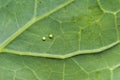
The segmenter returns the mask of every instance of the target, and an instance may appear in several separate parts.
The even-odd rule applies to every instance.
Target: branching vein
[[[47,17],[53,13],[63,8],[73,2],[75,0],[69,0],[69,1],[63,4],[62,4],[56,8],[45,14],[36,18],[31,19],[30,21],[17,31],[6,40],[4,41],[0,47],[0,51],[2,51],[3,47],[4,48],[9,44],[21,34],[35,23],[38,21],[43,19]]]

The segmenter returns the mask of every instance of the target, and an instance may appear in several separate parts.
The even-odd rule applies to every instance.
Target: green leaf
[[[119,40],[120,34],[120,0],[29,0],[31,1],[25,0],[24,1],[18,0],[0,0],[0,58],[0,80],[119,80],[120,70],[120,44],[119,46],[120,38]],[[54,36],[51,39],[50,34]]]

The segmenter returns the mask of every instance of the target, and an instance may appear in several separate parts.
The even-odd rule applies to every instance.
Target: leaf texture
[[[0,0],[0,58],[0,80],[57,80],[114,80],[119,80],[120,68],[119,70],[120,62],[120,44],[119,46],[120,38],[119,40],[120,34],[120,0],[29,0],[31,1],[25,0],[24,1],[18,0]],[[53,38],[48,37],[52,33]],[[43,37],[46,37],[45,41],[42,40]]]

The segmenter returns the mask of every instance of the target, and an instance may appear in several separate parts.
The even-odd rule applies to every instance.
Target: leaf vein
[[[43,19],[47,17],[57,11],[63,8],[73,2],[75,0],[69,0],[69,1],[63,4],[58,6],[58,7],[43,15],[38,17],[39,18],[34,18],[32,19],[21,28],[12,35],[6,40],[4,41],[0,47],[0,51],[2,51],[2,49],[3,49],[8,45],[15,39],[25,31],[30,27],[32,26],[30,25],[32,25],[38,21]]]

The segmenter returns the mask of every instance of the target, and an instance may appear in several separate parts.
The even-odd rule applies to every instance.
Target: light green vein
[[[40,79],[37,73],[32,69],[28,66],[26,65],[25,67],[32,72],[36,79],[36,80],[40,80]]]
[[[65,66],[66,66],[64,61],[63,65],[63,69],[62,80],[65,80]]]
[[[109,11],[103,8],[101,3],[100,0],[97,0],[98,5],[103,12],[105,13],[116,14],[116,12]]]
[[[77,61],[73,59],[71,59],[80,69],[88,75],[90,74],[82,67],[81,67]]]
[[[119,41],[117,41],[111,44],[97,49],[87,50],[80,50],[66,54],[60,55],[61,54],[55,55],[57,54],[42,53],[26,52],[18,51],[15,50],[5,49],[2,50],[2,52],[6,53],[4,52],[8,53],[22,55],[32,56],[36,56],[39,57],[37,56],[42,57],[52,58],[63,59],[67,58],[81,54],[89,54],[93,53],[91,54],[101,52],[113,47],[118,44],[119,44]]]
[[[14,73],[13,80],[16,80],[16,71],[14,71]]]
[[[115,19],[115,27],[117,36],[117,40],[119,40],[119,30],[117,24],[117,17],[118,16],[114,15]]]
[[[105,11],[102,7],[101,2],[100,4],[100,0],[97,0],[98,5],[103,12],[105,12]]]
[[[30,27],[32,26],[30,25],[32,25],[38,21],[43,19],[55,12],[63,8],[73,2],[75,0],[67,0],[69,1],[61,5],[47,13],[43,15],[36,18],[31,19],[30,21],[17,31],[6,40],[0,45],[0,51],[1,53],[3,48],[4,48],[15,39],[26,30]]]
[[[113,80],[113,70],[110,69],[110,80]]]
[[[80,49],[81,41],[82,29],[80,29],[80,31],[78,33],[78,38],[79,36],[78,41],[78,49]]]
[[[35,0],[34,7],[34,13],[33,18],[35,18],[37,14],[37,6],[38,0]]]

